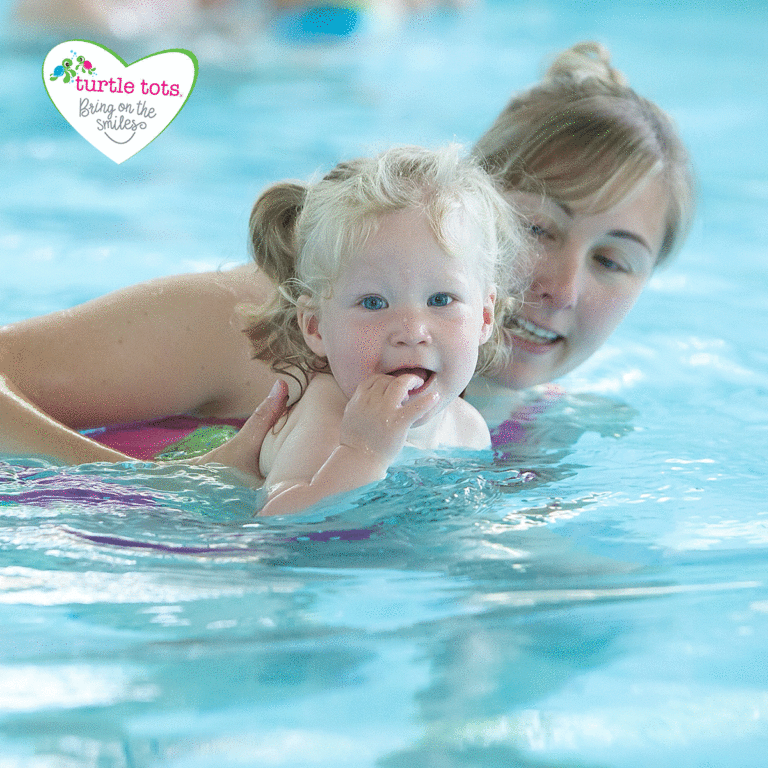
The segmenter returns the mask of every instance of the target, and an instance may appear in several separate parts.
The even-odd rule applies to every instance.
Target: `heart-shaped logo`
[[[175,118],[190,96],[197,78],[198,66],[196,57],[190,51],[179,49],[162,51],[148,56],[128,65],[108,48],[87,40],[70,40],[55,46],[46,56],[43,66],[43,79],[48,95],[63,117],[90,143],[118,165],[131,157],[153,141]]]

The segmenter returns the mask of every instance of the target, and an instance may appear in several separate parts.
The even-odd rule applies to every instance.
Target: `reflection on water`
[[[598,457],[623,462],[637,453],[638,416],[621,403],[567,396],[542,408],[524,426],[531,438],[524,447],[506,446],[495,455],[427,456],[393,470],[385,482],[293,518],[253,518],[254,495],[214,468],[90,465],[68,469],[30,458],[5,461],[0,470],[0,618],[5,629],[0,676],[0,746],[18,756],[27,750],[74,765],[232,765],[543,766],[579,754],[578,766],[629,765],[664,754],[661,764],[722,748],[722,729],[734,735],[746,765],[753,765],[765,736],[766,670],[758,664],[757,646],[768,622],[762,553],[676,553],[657,543],[667,528],[665,504],[648,505],[630,482],[614,487],[611,471],[596,485]],[[677,474],[664,491],[670,504],[688,494],[689,476]]]

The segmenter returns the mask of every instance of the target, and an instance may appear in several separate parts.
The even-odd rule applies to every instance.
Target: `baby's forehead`
[[[424,259],[405,257],[400,253],[392,252],[389,259],[385,253],[352,256],[341,265],[336,279],[331,282],[332,292],[363,293],[369,291],[386,293],[412,290],[432,292],[444,290],[457,290],[477,286],[485,287],[486,283],[473,260],[457,256],[440,249]]]
[[[337,219],[310,248],[320,260],[317,264],[326,263],[326,278],[332,282],[356,273],[379,273],[386,277],[391,270],[407,270],[409,262],[403,266],[403,255],[410,256],[412,264],[427,260],[435,272],[447,277],[452,274],[474,279],[483,284],[495,282],[493,264],[494,236],[494,224],[483,224],[465,206],[452,203],[450,205],[434,206],[424,204],[392,210],[376,211],[369,210],[357,218],[350,216],[343,221]]]

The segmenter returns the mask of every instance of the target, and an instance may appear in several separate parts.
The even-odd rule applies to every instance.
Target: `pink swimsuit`
[[[244,419],[203,418],[190,416],[174,416],[146,422],[139,422],[84,431],[86,436],[106,446],[140,460],[167,460],[200,455],[220,445],[234,435],[245,423]]]
[[[171,460],[203,454],[222,444],[242,428],[246,419],[203,418],[183,415],[88,430],[83,433],[97,442],[140,460]],[[525,441],[526,426],[554,400],[562,395],[560,388],[553,387],[541,400],[520,408],[506,420],[491,430],[492,444],[494,448]]]

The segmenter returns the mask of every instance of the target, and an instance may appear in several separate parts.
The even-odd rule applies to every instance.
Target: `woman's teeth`
[[[559,334],[545,329],[523,318],[517,317],[513,317],[507,327],[516,335],[524,339],[538,343],[551,343],[562,337]]]

